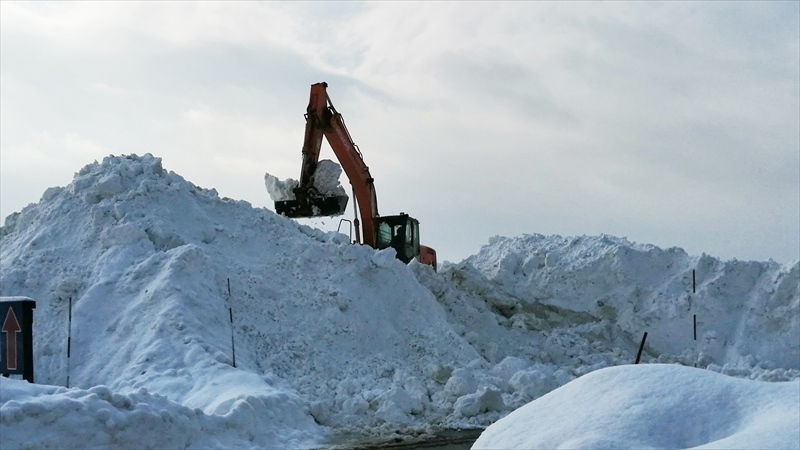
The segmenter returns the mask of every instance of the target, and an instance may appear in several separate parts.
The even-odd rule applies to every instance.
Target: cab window
[[[391,246],[392,238],[394,234],[392,228],[386,222],[382,222],[378,224],[378,229],[377,248],[382,249]]]
[[[410,221],[405,227],[405,259],[411,259],[415,253],[414,250],[414,237],[415,235],[413,223]]]

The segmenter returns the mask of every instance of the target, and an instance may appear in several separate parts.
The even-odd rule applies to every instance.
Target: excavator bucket
[[[315,217],[336,216],[344,214],[348,200],[348,196],[343,195],[339,196],[329,196],[308,198],[305,207],[297,200],[275,201],[275,212],[290,218],[306,218]]]

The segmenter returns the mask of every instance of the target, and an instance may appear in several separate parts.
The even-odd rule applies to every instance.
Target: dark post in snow
[[[233,322],[232,312],[232,308],[229,308],[230,318],[231,327],[232,333],[231,332],[232,352],[233,366],[235,369],[236,365],[235,352],[234,331]]]
[[[693,338],[695,342],[697,339],[697,316],[695,313],[693,316]],[[692,293],[695,294],[696,292],[696,271],[694,268],[692,271]]]
[[[71,334],[72,312],[72,299],[73,298],[69,297],[68,316],[68,329],[67,352],[67,368],[66,387],[69,388],[70,386],[70,368],[71,346]]]
[[[0,300],[0,373],[5,377],[12,375],[20,375],[30,383],[34,383],[33,345],[32,336],[33,314],[36,304],[34,300],[24,297],[9,297]]]
[[[231,327],[231,336],[232,354],[232,358],[233,366],[235,369],[236,365],[235,352],[234,329],[232,310],[232,307],[229,307],[229,316]],[[231,289],[230,280],[228,277],[227,284],[229,304],[231,300]]]
[[[645,343],[648,333],[644,332],[637,354],[635,362],[635,364],[639,364],[641,356]]]

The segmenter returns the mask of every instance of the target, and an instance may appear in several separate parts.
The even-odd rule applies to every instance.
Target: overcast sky
[[[262,181],[266,171],[282,178],[299,178],[305,112],[310,85],[323,80],[374,176],[381,214],[408,213],[421,221],[422,242],[437,249],[440,260],[458,261],[478,250],[491,236],[530,233],[570,235],[610,234],[663,247],[678,246],[695,255],[788,262],[800,256],[800,2],[407,2],[347,3],[205,2],[152,2],[16,3],[2,0],[0,6],[0,211],[3,218],[40,198],[46,187],[67,185],[83,166],[110,154],[150,153],[163,159],[164,166],[200,186],[257,206],[274,208]],[[336,159],[326,143],[321,158]],[[334,229],[339,220],[314,222]]]

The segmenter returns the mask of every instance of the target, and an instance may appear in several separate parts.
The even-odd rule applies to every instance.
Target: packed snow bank
[[[546,449],[569,448],[596,449],[621,448],[666,448],[779,449],[800,448],[800,380],[778,383],[769,383],[737,379],[705,370],[672,365],[637,365],[603,369],[584,376],[524,406],[487,428],[473,445],[472,449]]]
[[[0,378],[0,441],[2,448],[142,448],[307,448],[313,444],[304,433],[291,433],[294,428],[286,419],[304,419],[293,415],[291,409],[285,412],[293,417],[281,418],[275,404],[269,405],[272,415],[263,415],[267,401],[245,396],[236,400],[226,415],[209,415],[199,408],[191,408],[174,402],[165,397],[142,388],[124,393],[115,392],[102,385],[84,389],[59,387],[27,383],[20,380]],[[281,427],[275,427],[275,419],[284,422]]]
[[[313,185],[319,193],[325,196],[346,196],[346,193],[339,180],[342,172],[341,166],[336,162],[329,160],[319,160],[314,176]],[[299,186],[299,181],[291,178],[282,180],[266,172],[264,179],[266,187],[271,199],[275,201],[295,200],[295,195],[293,190]]]

